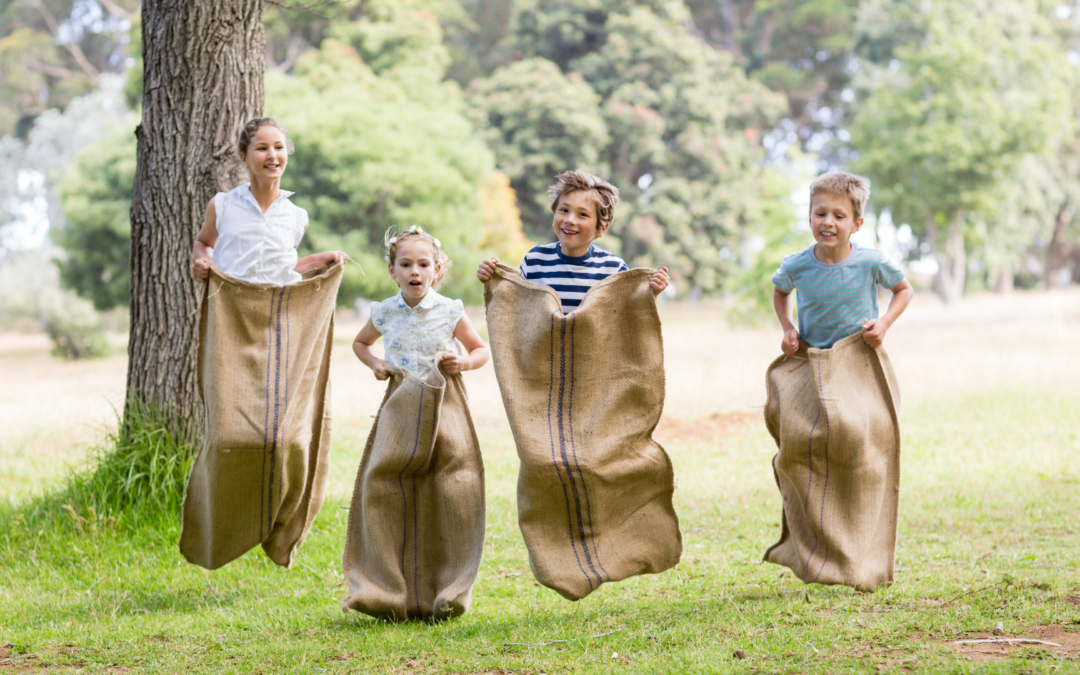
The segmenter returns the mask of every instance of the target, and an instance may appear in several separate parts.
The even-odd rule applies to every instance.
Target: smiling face
[[[594,241],[605,233],[606,228],[599,227],[596,202],[590,191],[578,190],[560,196],[554,210],[553,227],[557,237],[560,241],[563,254],[573,257],[579,257],[585,255]]]
[[[814,253],[821,262],[834,263],[843,261],[851,251],[850,236],[859,230],[863,222],[862,218],[854,219],[853,214],[853,205],[848,197],[821,192],[813,197],[810,213],[810,224],[814,238],[817,243]]]
[[[401,289],[402,296],[409,307],[414,307],[427,295],[437,275],[439,267],[436,262],[433,246],[429,242],[418,237],[405,240],[394,245],[394,261],[388,266],[390,275]]]
[[[252,182],[270,181],[280,179],[286,167],[288,159],[287,141],[284,133],[278,128],[272,125],[266,124],[259,128],[252,139],[245,154],[241,154],[241,159],[247,168]]]

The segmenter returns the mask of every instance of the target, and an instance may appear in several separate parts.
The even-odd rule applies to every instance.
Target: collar
[[[248,182],[241,186],[240,186],[243,194],[249,201],[261,210],[256,199],[251,191],[250,182]],[[283,190],[279,189],[279,196],[271,205],[271,207],[284,199],[287,199],[292,196],[295,192]]]
[[[410,311],[414,311],[419,308],[427,310],[434,307],[437,299],[438,294],[432,288],[415,307],[410,308],[404,300],[400,289],[393,299],[399,307]]]

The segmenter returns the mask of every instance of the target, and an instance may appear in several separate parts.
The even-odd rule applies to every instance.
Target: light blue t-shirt
[[[771,276],[774,286],[787,294],[797,289],[798,320],[800,337],[814,348],[829,349],[838,341],[858,331],[866,320],[878,318],[877,285],[890,289],[904,279],[904,273],[877,249],[861,248],[852,242],[852,250],[844,261],[832,264],[819,261],[813,253],[814,246],[784,258],[779,269]]]

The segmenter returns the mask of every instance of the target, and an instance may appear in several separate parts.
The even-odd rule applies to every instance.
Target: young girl
[[[451,375],[482,367],[489,359],[489,351],[465,314],[462,302],[444,297],[435,291],[449,270],[451,262],[441,250],[441,243],[414,225],[408,232],[388,239],[386,256],[390,276],[401,289],[397,295],[384,301],[371,303],[371,317],[356,337],[353,348],[359,359],[373,371],[377,380],[385,380],[388,376],[387,365],[391,364],[413,373],[422,379],[434,370],[436,353],[445,353],[441,361],[442,371]],[[384,340],[385,360],[372,354],[371,347],[381,335]],[[457,342],[464,346],[466,353],[462,355]]]
[[[192,272],[196,280],[205,282],[211,264],[232,278],[254,284],[291,285],[300,281],[304,273],[330,263],[344,261],[345,253],[329,251],[298,259],[297,248],[308,225],[308,216],[305,210],[296,206],[287,198],[294,193],[280,190],[280,184],[292,147],[283,128],[273,118],[261,117],[250,120],[241,132],[238,144],[239,156],[248,172],[249,182],[226,193],[217,193],[207,206],[204,224],[194,243]]]
[[[379,380],[390,379],[382,405],[372,427],[357,474],[347,530],[343,569],[349,592],[342,605],[373,616],[399,620],[418,618],[444,619],[462,615],[470,607],[472,586],[482,557],[485,527],[484,468],[460,372],[485,365],[490,351],[470,323],[460,300],[450,300],[434,291],[451,266],[438,241],[415,226],[406,233],[387,239],[389,274],[402,291],[390,299],[372,304],[371,318],[355,338],[354,351]],[[384,338],[385,360],[373,355],[370,348],[380,335]]]

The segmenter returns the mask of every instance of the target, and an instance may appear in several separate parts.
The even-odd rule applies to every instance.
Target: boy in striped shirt
[[[865,342],[872,347],[881,346],[887,331],[908,305],[913,295],[913,289],[901,270],[876,249],[861,248],[850,241],[851,235],[859,230],[863,222],[862,214],[870,194],[870,186],[867,178],[837,171],[820,176],[811,186],[810,226],[816,243],[804,251],[786,257],[772,277],[774,288],[773,305],[785,334],[781,346],[784,354],[792,356],[798,352],[800,339],[815,348],[828,349],[841,339],[862,329]],[[878,318],[877,289],[879,285],[890,289],[893,295],[886,313]],[[798,330],[791,321],[791,292],[798,288]]]
[[[592,243],[604,234],[611,225],[618,200],[618,188],[591,174],[575,170],[562,173],[555,178],[557,182],[548,189],[553,215],[553,226],[558,242],[536,246],[526,254],[519,271],[523,279],[552,287],[560,298],[563,313],[568,314],[577,309],[588,290],[605,278],[629,268],[621,258]],[[655,297],[669,285],[667,267],[652,273],[650,285]],[[499,261],[493,258],[481,263],[476,276],[483,282],[490,280]]]

